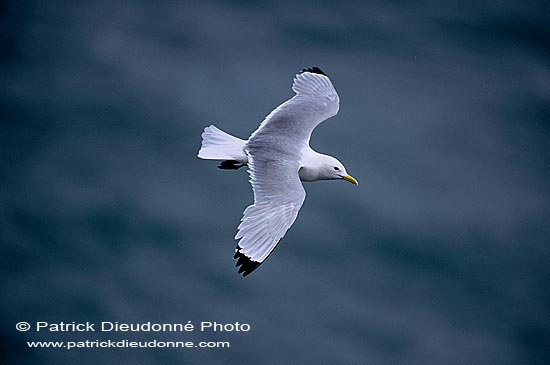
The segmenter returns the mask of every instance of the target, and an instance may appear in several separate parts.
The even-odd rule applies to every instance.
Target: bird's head
[[[340,161],[333,157],[327,155],[323,155],[323,161],[320,173],[323,179],[330,180],[341,179],[349,182],[355,185],[359,185],[358,181],[355,178],[348,174],[344,166]]]

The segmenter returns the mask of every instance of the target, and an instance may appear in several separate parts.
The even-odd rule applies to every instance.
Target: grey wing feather
[[[261,153],[256,157],[253,152],[249,149],[249,167],[250,181],[253,187],[254,195],[254,203],[246,208],[235,238],[239,240],[239,252],[255,262],[263,262],[272,251],[294,222],[306,196],[305,192],[298,175],[299,164],[294,161],[287,161],[279,159],[281,155],[275,152],[266,158]]]
[[[307,144],[314,128],[325,120],[337,114],[339,107],[339,97],[328,76],[307,72],[296,75],[292,88],[296,93],[296,95],[273,110],[264,120],[259,127],[251,136],[248,143],[271,143],[277,145],[284,139],[284,147]]]

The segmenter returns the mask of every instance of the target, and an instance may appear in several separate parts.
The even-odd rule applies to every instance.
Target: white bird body
[[[204,159],[223,160],[219,168],[234,169],[247,165],[254,194],[254,203],[246,208],[235,239],[239,240],[235,256],[239,270],[245,276],[257,268],[270,254],[295,220],[305,198],[305,191],[300,181],[309,181],[343,179],[358,185],[357,181],[347,173],[345,167],[336,158],[316,152],[309,145],[311,134],[314,128],[323,121],[335,115],[339,108],[339,98],[329,78],[319,69],[315,67],[303,71],[295,77],[292,88],[297,94],[272,111],[246,141],[228,134],[212,125],[205,128],[202,137],[202,145],[197,157]]]
[[[248,156],[245,151],[248,141],[233,136],[222,131],[213,125],[206,127],[202,134],[203,144],[198,157],[203,159],[224,160],[228,160],[235,161],[244,165],[248,165]],[[322,173],[324,170],[322,168],[327,158],[331,157],[315,151],[307,144],[302,147],[300,154],[300,163],[299,176],[301,181],[308,182],[323,180]]]

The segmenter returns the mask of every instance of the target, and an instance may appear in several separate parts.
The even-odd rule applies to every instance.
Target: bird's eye
[[[334,166],[334,170],[339,171],[340,170],[339,167]]]

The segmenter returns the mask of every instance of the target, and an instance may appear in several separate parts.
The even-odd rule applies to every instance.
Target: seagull
[[[202,144],[198,154],[198,158],[210,160],[221,160],[219,169],[236,170],[247,165],[255,202],[245,209],[235,239],[238,241],[234,257],[239,274],[248,275],[260,266],[269,256],[294,222],[306,196],[302,181],[308,182],[320,180],[343,180],[358,185],[358,181],[347,173],[343,164],[334,157],[316,152],[309,145],[311,134],[315,127],[325,120],[336,115],[339,109],[339,97],[329,77],[318,67],[304,69],[294,77],[292,88],[296,95],[270,112],[246,141],[224,132],[213,125],[206,127],[202,134]]]

